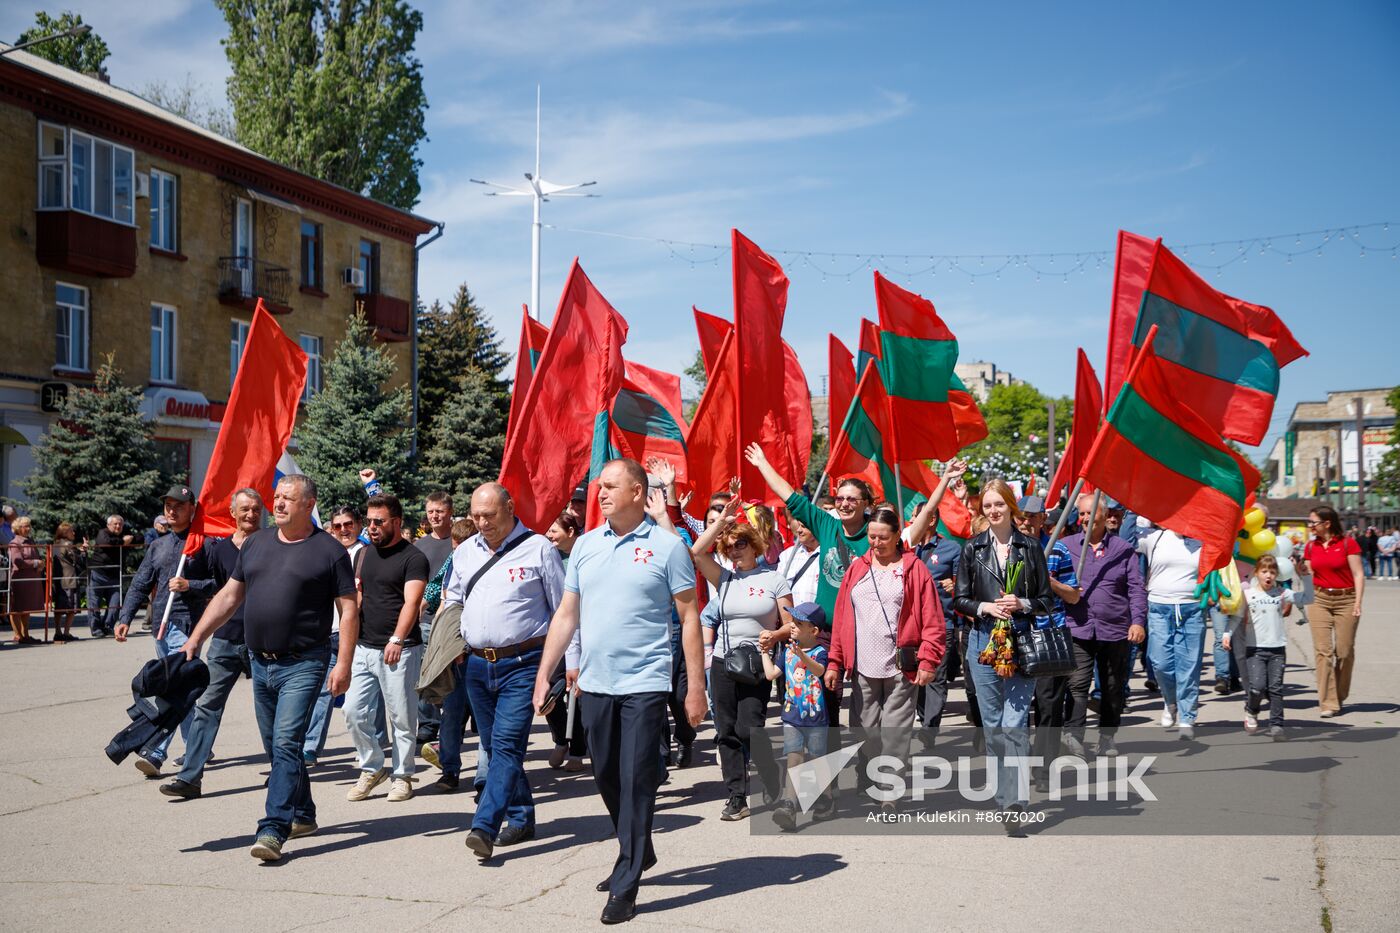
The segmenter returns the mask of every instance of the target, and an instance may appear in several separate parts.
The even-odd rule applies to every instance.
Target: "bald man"
[[[462,606],[461,627],[466,650],[465,678],[472,711],[477,723],[481,747],[489,759],[486,779],[465,844],[482,861],[491,857],[495,846],[507,846],[535,838],[535,810],[523,763],[533,717],[532,695],[550,621],[561,600],[565,575],[559,553],[546,537],[533,532],[518,521],[510,493],[498,482],[478,486],[471,498],[470,515],[479,531],[453,551],[453,562],[444,587],[443,603]]]

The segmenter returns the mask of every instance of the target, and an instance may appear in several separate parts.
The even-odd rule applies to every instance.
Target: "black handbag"
[[[1076,665],[1071,634],[1067,625],[1052,625],[1042,628],[1031,622],[1023,631],[1013,627],[1013,646],[1019,672],[1026,677],[1057,677],[1066,676],[1074,671]]]
[[[727,586],[721,586],[718,598],[718,611],[720,618],[720,629],[724,632],[725,644],[725,655],[722,668],[726,675],[737,683],[748,685],[756,685],[766,680],[766,674],[758,646],[751,642],[743,643],[736,647],[730,647],[729,629],[723,610]]]

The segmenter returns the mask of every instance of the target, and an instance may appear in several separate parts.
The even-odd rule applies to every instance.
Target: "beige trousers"
[[[1319,592],[1308,612],[1309,622],[1314,645],[1317,686],[1320,710],[1337,712],[1348,696],[1354,663],[1354,647],[1359,618],[1354,615],[1354,593],[1325,593]]]

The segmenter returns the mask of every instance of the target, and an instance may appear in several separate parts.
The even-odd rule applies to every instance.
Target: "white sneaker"
[[[1177,709],[1167,704],[1164,708],[1159,721],[1161,726],[1168,729],[1172,728],[1176,725]]]
[[[1179,726],[1179,738],[1185,741],[1194,741],[1194,724],[1181,723]]]
[[[387,796],[388,801],[393,802],[400,802],[410,799],[413,795],[412,783],[412,778],[404,777],[395,777],[392,781],[390,789]]]
[[[347,794],[347,801],[360,801],[366,799],[372,790],[389,777],[389,768],[382,768],[374,772],[362,772],[357,782]]]
[[[1246,711],[1244,717],[1244,728],[1247,733],[1252,735],[1258,732],[1259,726],[1257,716],[1254,714]]]

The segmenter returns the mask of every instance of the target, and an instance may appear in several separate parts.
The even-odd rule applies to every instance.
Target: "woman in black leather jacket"
[[[1048,615],[1054,606],[1045,559],[1039,544],[1018,531],[1014,524],[1019,515],[1014,494],[1005,481],[998,478],[983,487],[981,509],[990,527],[965,545],[957,574],[953,609],[971,620],[967,656],[967,673],[973,680],[986,736],[987,753],[1002,761],[1009,756],[1030,756],[1029,712],[1036,682],[1018,672],[1009,677],[998,676],[994,668],[975,659],[989,643],[994,625],[999,620],[1010,620],[1013,626],[1033,624],[1035,615]],[[998,765],[996,801],[1009,819],[1003,824],[1009,834],[1018,832],[1021,826],[1014,815],[1025,810],[1026,800],[1019,795],[1016,768]],[[1013,593],[1007,594],[1004,587],[1008,565],[1023,564]]]

